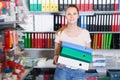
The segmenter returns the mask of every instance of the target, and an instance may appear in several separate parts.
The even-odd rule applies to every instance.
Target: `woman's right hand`
[[[61,66],[65,65],[64,64],[58,63],[58,59],[59,55],[54,55],[53,62],[53,64]]]
[[[58,55],[54,55],[53,62],[53,64],[58,65],[58,61],[57,63],[58,60],[59,55],[58,57]]]

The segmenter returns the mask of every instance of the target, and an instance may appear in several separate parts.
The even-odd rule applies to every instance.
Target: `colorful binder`
[[[65,57],[77,60],[83,61],[89,63],[92,61],[92,55],[91,54],[80,51],[70,48],[66,47],[62,47],[62,49],[60,55]]]
[[[89,54],[92,54],[92,48],[90,48],[76,44],[64,41],[63,43],[62,41],[62,47],[67,47],[80,51],[85,52]]]
[[[34,0],[30,0],[29,3],[30,4],[29,7],[30,11],[34,11]]]
[[[61,56],[59,56],[58,61],[58,63],[65,64],[67,66],[72,66],[74,68],[78,68],[86,70],[90,69],[89,68],[89,63],[88,63],[81,61],[76,60],[65,57]],[[71,63],[72,63],[72,64],[71,65]]]
[[[42,1],[40,0],[38,0],[37,7],[38,7],[38,11],[42,11]]]
[[[62,43],[62,47],[61,54],[59,55],[73,59],[82,61],[90,63],[92,60],[92,49],[84,46],[79,45],[72,43],[63,41],[65,42]]]

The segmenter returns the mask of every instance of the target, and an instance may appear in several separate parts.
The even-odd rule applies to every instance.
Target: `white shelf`
[[[33,32],[37,33],[41,32],[48,33],[55,33],[57,31],[21,31],[24,33],[35,33]],[[120,31],[118,32],[106,31],[90,31],[90,33],[120,33]]]
[[[34,68],[56,68],[56,66],[34,66]]]
[[[82,15],[88,15],[101,14],[107,14],[120,13],[120,11],[79,11],[79,14]],[[47,12],[35,11],[30,11],[31,14],[65,14],[65,11],[53,12]]]
[[[113,55],[115,56],[116,55],[120,55],[119,52],[120,54],[120,49],[93,49],[93,55],[99,54],[97,55],[101,54],[102,55],[110,55],[108,56]]]
[[[90,31],[90,33],[120,33],[120,31],[118,32],[106,31]]]
[[[22,21],[9,21],[7,22],[0,22],[0,25],[7,24],[14,24],[19,23],[17,24],[25,23]]]
[[[25,50],[55,50],[52,48],[25,48]]]
[[[37,33],[41,32],[48,33],[55,33],[57,31],[23,31],[23,33]]]
[[[120,51],[120,49],[94,49],[92,50],[96,52],[97,51],[110,51],[108,52],[114,51],[112,52],[116,51],[116,52]],[[54,48],[25,48],[25,50],[54,50]]]
[[[34,68],[55,68],[57,66],[53,64],[53,60],[51,59],[46,61],[42,60],[39,60],[36,67],[35,65]]]
[[[48,12],[36,11],[30,11],[30,14],[37,14],[35,15],[40,14],[65,14],[65,12],[64,11],[56,12]]]

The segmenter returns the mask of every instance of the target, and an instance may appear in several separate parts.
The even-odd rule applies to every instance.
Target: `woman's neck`
[[[69,23],[66,27],[66,31],[69,32],[75,32],[83,30],[78,26],[76,24],[72,25],[74,24],[70,25]]]
[[[78,26],[75,24],[68,24],[67,27],[69,30],[72,30],[77,28]]]

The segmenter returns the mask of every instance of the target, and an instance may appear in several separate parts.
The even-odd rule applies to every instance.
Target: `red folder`
[[[115,32],[115,18],[116,18],[114,13],[112,16],[112,32]]]
[[[44,33],[41,33],[41,48],[44,48]]]
[[[5,49],[10,49],[10,30],[5,30],[4,35],[4,37]]]
[[[76,5],[80,12],[80,5],[81,7],[80,2],[80,0],[77,0],[76,3]]]
[[[34,48],[37,48],[37,33],[35,33],[35,35],[34,42],[35,40],[34,44],[35,44]]]
[[[85,0],[81,0],[81,11],[85,11]]]
[[[35,48],[35,33],[33,33],[33,38],[32,43],[33,41],[32,45],[33,43],[33,48]]]
[[[39,48],[42,48],[42,33],[39,33]]]
[[[37,48],[40,48],[39,37],[39,33],[37,33]]]
[[[61,27],[64,27],[65,25],[65,16],[63,15],[61,15],[62,22],[61,23]]]
[[[89,0],[85,0],[84,3],[84,11],[88,11],[89,7],[88,9],[89,5]]]
[[[31,33],[30,40],[31,38],[31,48],[34,48],[34,43],[33,45],[34,40],[33,42],[34,37],[34,33]]]
[[[118,0],[115,0],[114,9],[114,11],[118,11],[119,9],[119,7]]]
[[[45,43],[45,47],[43,48],[48,48],[48,33],[44,33],[45,35],[44,34],[45,38],[44,41],[45,39],[44,45]]]
[[[50,33],[47,33],[47,48],[50,48]]]
[[[116,16],[115,21],[115,32],[118,32],[119,31],[118,24],[118,19],[119,15],[118,14],[114,15]]]
[[[101,44],[102,38],[102,34],[99,33],[98,36],[98,40],[97,49],[101,49]]]
[[[37,33],[37,41],[36,39],[37,43],[36,41],[37,45],[36,43],[36,48],[39,48],[39,33]]]
[[[118,31],[120,31],[120,14],[118,14]]]
[[[93,0],[89,0],[88,3],[88,11],[93,11]]]

